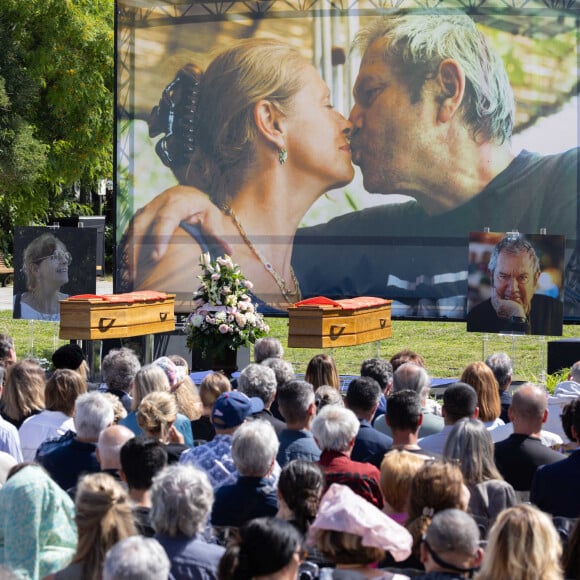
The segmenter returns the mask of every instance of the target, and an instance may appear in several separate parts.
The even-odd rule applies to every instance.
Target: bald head
[[[538,433],[547,417],[547,394],[543,389],[532,384],[526,383],[514,393],[509,411],[510,417],[514,425],[514,433],[527,434]]]
[[[127,428],[121,425],[112,425],[101,432],[98,439],[97,448],[97,456],[102,470],[109,469],[121,469],[120,454],[122,446],[129,440],[135,436],[134,432]]]

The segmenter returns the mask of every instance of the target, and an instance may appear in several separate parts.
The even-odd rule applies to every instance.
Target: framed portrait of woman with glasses
[[[89,293],[94,293],[96,288],[96,229],[24,227],[15,229],[15,275],[13,305],[13,318],[28,319],[56,322],[60,321],[60,301],[71,295]]]

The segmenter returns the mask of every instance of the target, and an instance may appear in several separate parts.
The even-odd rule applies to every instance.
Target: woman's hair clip
[[[164,164],[175,171],[184,166],[187,167],[195,148],[196,140],[197,103],[200,83],[203,73],[196,65],[190,63],[180,69],[171,83],[166,86],[158,105],[153,108],[148,121],[149,129],[149,136],[153,138],[160,134],[165,134],[156,144],[156,152]]]

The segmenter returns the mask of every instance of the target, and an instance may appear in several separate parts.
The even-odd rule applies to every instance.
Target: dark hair
[[[351,410],[363,411],[370,411],[376,406],[380,399],[381,395],[381,389],[379,383],[374,379],[370,377],[359,377],[352,380],[348,387],[346,395],[346,403]]]
[[[565,543],[562,559],[562,565],[564,569],[564,574],[565,578],[576,580],[580,579],[580,519],[577,519],[567,543]]]
[[[472,417],[477,405],[477,394],[474,388],[462,382],[456,382],[445,389],[443,396],[443,406],[445,410],[445,415],[450,422],[455,422],[464,417]]]
[[[301,548],[302,538],[297,529],[291,523],[275,518],[257,518],[248,522],[239,530],[237,540],[230,544],[227,548],[219,563],[218,570],[218,580],[249,580],[254,577],[272,574],[281,570],[289,564],[297,550]]]
[[[563,407],[561,417],[562,425],[567,437],[572,441],[579,441],[580,435],[580,397],[578,397],[569,402]],[[574,427],[576,431],[576,438],[573,437],[571,427]]]
[[[154,438],[138,436],[128,440],[122,447],[120,453],[120,458],[121,466],[126,478],[128,487],[133,489],[142,490],[147,490],[151,488],[153,478],[158,473],[167,465],[168,457],[165,447],[161,442]]]
[[[369,377],[375,379],[379,384],[383,391],[387,388],[392,381],[393,375],[393,366],[389,361],[379,358],[371,358],[363,361],[361,365],[360,374],[363,377]]]
[[[14,342],[13,338],[9,335],[4,333],[0,333],[0,361],[2,361],[10,355],[10,351],[14,349]]]
[[[279,478],[278,489],[280,496],[294,515],[294,523],[304,535],[317,514],[321,496],[325,487],[325,480],[323,471],[317,464],[310,461],[296,459],[286,464],[282,470]]]
[[[422,411],[421,402],[419,394],[412,390],[403,390],[394,393],[388,397],[387,402],[386,418],[388,419],[389,426],[393,429],[407,430],[416,431],[419,426],[420,415]]]

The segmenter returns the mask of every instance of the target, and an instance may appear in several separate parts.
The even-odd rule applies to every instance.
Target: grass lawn
[[[392,324],[392,338],[381,342],[346,348],[338,348],[326,350],[335,358],[340,374],[358,374],[361,360],[379,355],[386,358],[406,347],[424,355],[430,374],[435,377],[458,377],[467,364],[476,360],[481,360],[490,353],[501,350],[507,352],[511,356],[515,366],[515,379],[520,380],[540,381],[547,364],[547,339],[534,336],[511,337],[490,334],[485,341],[480,333],[466,333],[464,323],[442,322],[415,322],[394,320]],[[0,332],[8,333],[14,337],[17,352],[20,357],[31,356],[49,359],[54,350],[67,341],[58,340],[58,324],[35,321],[13,320],[9,311],[0,311]],[[287,349],[288,320],[284,318],[272,318],[267,321],[271,327],[271,335],[280,339],[286,348],[286,358],[293,363],[297,372],[304,372],[309,359],[320,351],[316,349]],[[580,335],[580,326],[568,325],[564,327],[564,337],[576,337]]]

